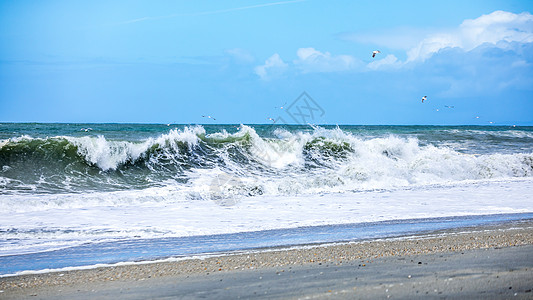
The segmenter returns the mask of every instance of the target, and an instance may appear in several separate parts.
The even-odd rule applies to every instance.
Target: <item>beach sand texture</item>
[[[130,299],[165,298],[190,299],[285,298],[306,299],[337,298],[344,299],[403,298],[431,297],[436,298],[533,299],[533,220],[494,226],[489,226],[441,231],[409,237],[326,245],[313,245],[297,248],[264,249],[249,253],[232,253],[204,258],[194,258],[171,262],[158,262],[142,264],[0,278],[0,299],[109,299],[113,298]]]

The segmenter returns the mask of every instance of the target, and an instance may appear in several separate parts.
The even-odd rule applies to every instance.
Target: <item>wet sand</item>
[[[113,298],[128,299],[164,298],[181,299],[211,298],[222,299],[253,298],[274,298],[317,299],[326,298],[355,299],[432,297],[437,298],[470,298],[497,299],[504,298],[533,299],[533,220],[500,225],[440,231],[410,237],[324,245],[311,245],[301,248],[282,248],[264,249],[250,253],[232,253],[202,259],[194,258],[177,261],[112,267],[0,278],[0,299],[109,299]]]

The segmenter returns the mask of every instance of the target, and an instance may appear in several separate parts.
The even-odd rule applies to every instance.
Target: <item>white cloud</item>
[[[469,50],[474,48],[483,43],[491,43],[496,44],[501,41],[510,42],[517,42],[526,43],[533,42],[533,16],[529,13],[514,14],[509,12],[500,11],[496,11],[488,15],[484,15],[474,20],[466,20],[461,24],[460,29],[465,47]]]
[[[385,68],[389,69],[393,68],[397,68],[401,66],[402,64],[394,55],[390,54],[385,57],[385,58],[378,60],[372,62],[367,65],[368,68],[372,70],[376,70]]]
[[[356,64],[356,60],[354,57],[347,55],[341,55],[333,56],[328,52],[323,53],[313,48],[301,48],[297,50],[297,58],[294,63],[303,73],[318,72],[328,72],[347,71],[353,69]]]
[[[347,55],[338,55],[334,56],[327,52],[321,52],[313,48],[299,48],[296,53],[297,59],[292,62],[291,66],[296,68],[302,73],[325,72],[335,72],[354,70],[358,62],[354,57]],[[267,80],[279,75],[286,71],[289,68],[289,64],[284,62],[277,53],[266,60],[264,65],[257,66],[254,70],[257,75],[262,79]]]
[[[455,53],[462,53],[460,57],[464,57],[465,53],[471,53],[476,57],[472,50],[487,47],[518,51],[515,47],[519,44],[533,43],[533,15],[527,12],[518,14],[502,11],[497,11],[481,16],[475,19],[468,19],[464,21],[457,27],[453,29],[426,31],[409,30],[404,34],[413,34],[425,32],[426,36],[417,40],[413,36],[409,39],[397,38],[392,39],[392,45],[382,45],[388,48],[403,48],[406,52],[407,58],[401,62],[395,55],[390,53],[381,59],[366,63],[351,55],[333,55],[329,52],[322,52],[313,48],[299,48],[296,53],[297,58],[288,64],[282,61],[278,54],[275,54],[266,61],[264,65],[255,67],[255,73],[263,79],[268,79],[270,75],[279,74],[285,71],[290,67],[302,73],[357,71],[362,72],[369,71],[398,69],[404,67],[413,67],[413,62],[424,62],[443,49],[454,49],[460,51]],[[344,35],[343,38],[361,42],[373,40],[373,41],[386,43],[386,38],[396,35],[389,33],[382,36]]]
[[[485,43],[489,43],[499,47],[505,47],[509,42],[529,43],[533,42],[533,15],[526,12],[518,14],[502,11],[496,11],[490,14],[482,16],[478,18],[465,20],[457,29],[446,32],[438,33],[429,35],[414,47],[407,52],[407,61],[423,61],[430,57],[435,53],[442,49],[450,47],[457,47],[469,51]]]
[[[270,57],[266,60],[264,65],[257,66],[254,70],[259,77],[264,80],[268,80],[274,76],[282,74],[288,67],[288,64],[284,62],[279,55],[276,53]]]

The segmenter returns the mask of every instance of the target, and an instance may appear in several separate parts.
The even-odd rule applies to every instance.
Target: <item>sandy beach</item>
[[[408,237],[322,245],[309,245],[304,247],[263,249],[247,253],[230,253],[204,258],[193,258],[170,262],[158,262],[62,272],[56,272],[0,278],[0,299],[72,299],[102,299],[117,298],[126,299],[171,298],[187,299],[192,298],[299,298],[304,299],[327,298],[408,298],[428,296],[454,298],[533,298],[533,220],[492,226],[455,229]]]

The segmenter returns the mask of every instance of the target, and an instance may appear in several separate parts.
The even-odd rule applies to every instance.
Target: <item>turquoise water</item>
[[[429,151],[429,146],[452,151],[452,155],[459,154],[486,155],[501,154],[508,155],[523,154],[522,166],[513,166],[514,173],[516,168],[526,168],[525,173],[518,172],[516,176],[529,176],[533,150],[533,127],[459,126],[346,126],[232,125],[117,124],[0,124],[0,194],[25,193],[56,193],[140,189],[167,184],[172,181],[176,184],[188,184],[191,171],[199,169],[219,169],[236,176],[259,176],[264,178],[283,176],[294,176],[304,173],[335,169],[338,165],[357,161],[358,152],[379,151],[378,155],[401,160],[406,152]],[[484,175],[462,174],[463,178],[481,179]],[[374,149],[372,144],[364,145],[366,141],[383,143]],[[441,160],[442,153],[436,153],[435,161]],[[433,173],[449,172],[437,168]],[[362,174],[360,178],[372,178],[367,174]],[[372,157],[377,164],[381,157]],[[417,149],[411,149],[413,140]],[[286,163],[285,159],[293,160]]]

